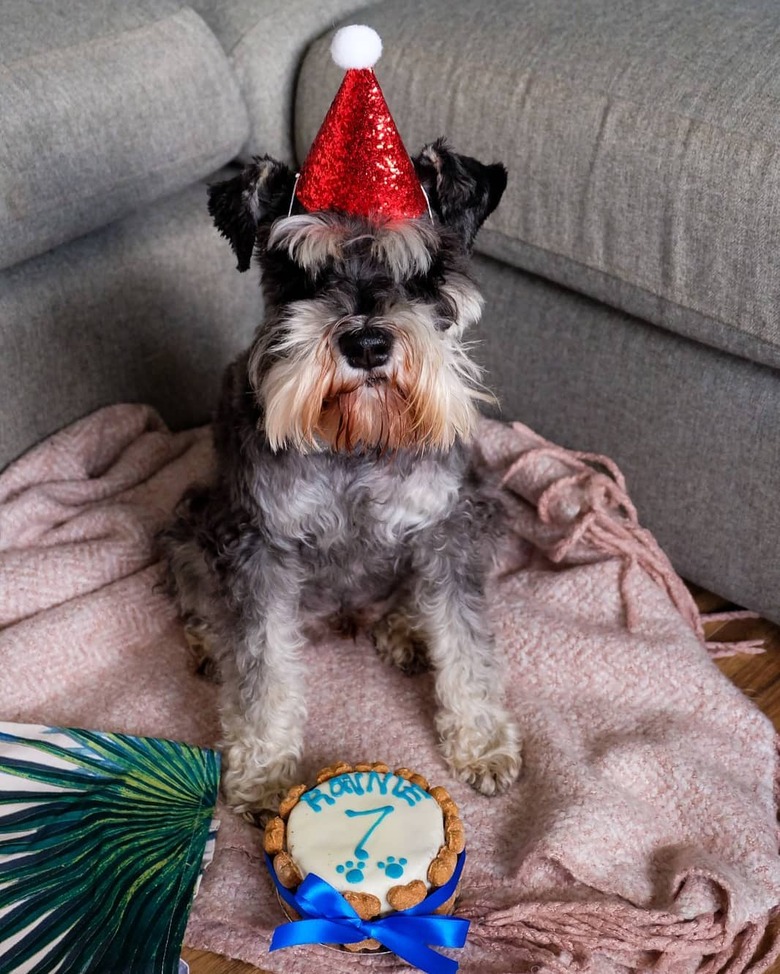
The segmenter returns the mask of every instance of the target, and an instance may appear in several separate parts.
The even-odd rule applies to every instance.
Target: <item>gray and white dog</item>
[[[346,634],[367,629],[382,657],[411,673],[429,665],[435,674],[436,726],[451,771],[487,796],[504,789],[519,775],[518,731],[503,706],[503,682],[486,619],[484,583],[497,535],[498,504],[471,471],[467,446],[478,418],[474,401],[487,398],[461,335],[481,315],[482,300],[467,270],[476,231],[499,202],[506,184],[506,169],[456,154],[440,139],[412,160],[432,211],[419,219],[388,221],[328,212],[288,214],[295,187],[291,169],[269,158],[257,158],[239,176],[210,188],[210,213],[246,271],[254,254],[261,265],[266,314],[250,348],[227,369],[215,430],[218,469],[214,484],[188,492],[164,541],[171,585],[189,629],[215,659],[220,679],[225,798],[239,811],[251,812],[274,806],[281,791],[295,781],[305,723],[306,646],[317,626],[326,623]]]

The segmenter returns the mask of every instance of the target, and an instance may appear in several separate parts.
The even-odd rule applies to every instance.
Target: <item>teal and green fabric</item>
[[[211,856],[215,832],[213,814],[219,783],[219,758],[216,752],[176,742],[100,732],[0,723],[0,974],[176,974],[185,927],[200,875]]]

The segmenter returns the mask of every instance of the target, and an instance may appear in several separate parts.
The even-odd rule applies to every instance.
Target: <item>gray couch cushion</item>
[[[700,4],[675,0],[491,0],[477,5],[469,0],[389,0],[367,13],[367,22],[382,34],[386,51],[376,70],[402,134],[411,150],[440,134],[448,135],[456,148],[482,158],[505,160],[511,175],[505,199],[478,241],[483,252],[565,283],[671,329],[762,362],[780,366],[780,277],[775,270],[780,238],[780,8],[774,0],[712,0]],[[330,64],[325,39],[313,46],[304,62],[298,90],[297,132],[299,154],[304,155],[340,80],[340,70]]]
[[[472,335],[481,341],[474,352],[488,368],[487,384],[499,394],[505,419],[520,419],[542,434],[569,447],[611,456],[622,468],[642,523],[652,530],[680,573],[705,587],[780,623],[780,505],[780,376],[777,371],[681,337],[491,259],[478,256],[475,269],[488,299],[483,320]]]
[[[45,435],[100,406],[127,400],[153,404],[174,427],[208,422],[216,405],[222,370],[239,349],[246,347],[263,313],[257,272],[237,274],[233,253],[214,228],[206,210],[206,184],[197,183],[177,195],[48,253],[0,272],[0,385],[3,407],[0,440],[0,468]]]
[[[341,18],[372,5],[378,0],[320,0],[315,5],[308,0],[287,0],[283,3],[273,0],[190,0],[190,4],[203,18],[219,38],[228,53],[246,102],[250,118],[250,135],[242,153],[246,159],[254,154],[268,154],[288,162],[293,162],[293,109],[295,84],[302,59],[309,44]]]
[[[0,0],[0,268],[58,245],[199,179],[233,157],[247,136],[247,117],[237,85],[217,39],[194,12],[173,0],[47,0],[35,3]]]

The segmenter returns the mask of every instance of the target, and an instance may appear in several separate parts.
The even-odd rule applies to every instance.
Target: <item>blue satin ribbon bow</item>
[[[465,945],[469,924],[468,920],[447,915],[432,915],[434,910],[446,902],[455,891],[465,862],[465,850],[459,856],[452,878],[418,905],[379,919],[363,920],[337,890],[315,874],[308,874],[294,894],[282,886],[276,876],[270,857],[266,854],[265,858],[271,876],[281,898],[303,918],[283,925],[273,932],[270,950],[313,943],[332,944],[356,943],[369,937],[377,940],[405,961],[429,974],[454,974],[458,966],[457,962],[432,950],[430,946],[461,948]]]

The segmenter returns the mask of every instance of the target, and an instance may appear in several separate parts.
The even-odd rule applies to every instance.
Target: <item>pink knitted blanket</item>
[[[473,921],[469,942],[459,957],[463,972],[611,972],[637,970],[708,974],[765,970],[780,952],[777,924],[780,879],[774,787],[777,768],[774,732],[768,720],[717,671],[703,643],[697,610],[650,535],[641,529],[619,474],[610,464],[556,448],[523,426],[484,422],[479,446],[488,475],[503,478],[513,523],[491,592],[492,624],[508,666],[508,697],[523,732],[524,768],[520,781],[501,799],[485,799],[450,778],[436,749],[429,675],[410,679],[381,664],[365,641],[331,641],[310,652],[310,707],[304,775],[339,758],[412,766],[451,790],[461,808],[470,840],[460,913]],[[214,687],[194,675],[175,612],[160,590],[151,540],[187,483],[208,476],[211,458],[208,430],[171,434],[149,408],[128,405],[106,408],[46,441],[0,476],[0,719],[86,727],[212,744],[217,734]],[[217,850],[194,907],[186,942],[281,972],[409,970],[395,959],[359,957],[316,946],[267,954],[270,931],[283,919],[263,867],[257,830],[223,810]]]

